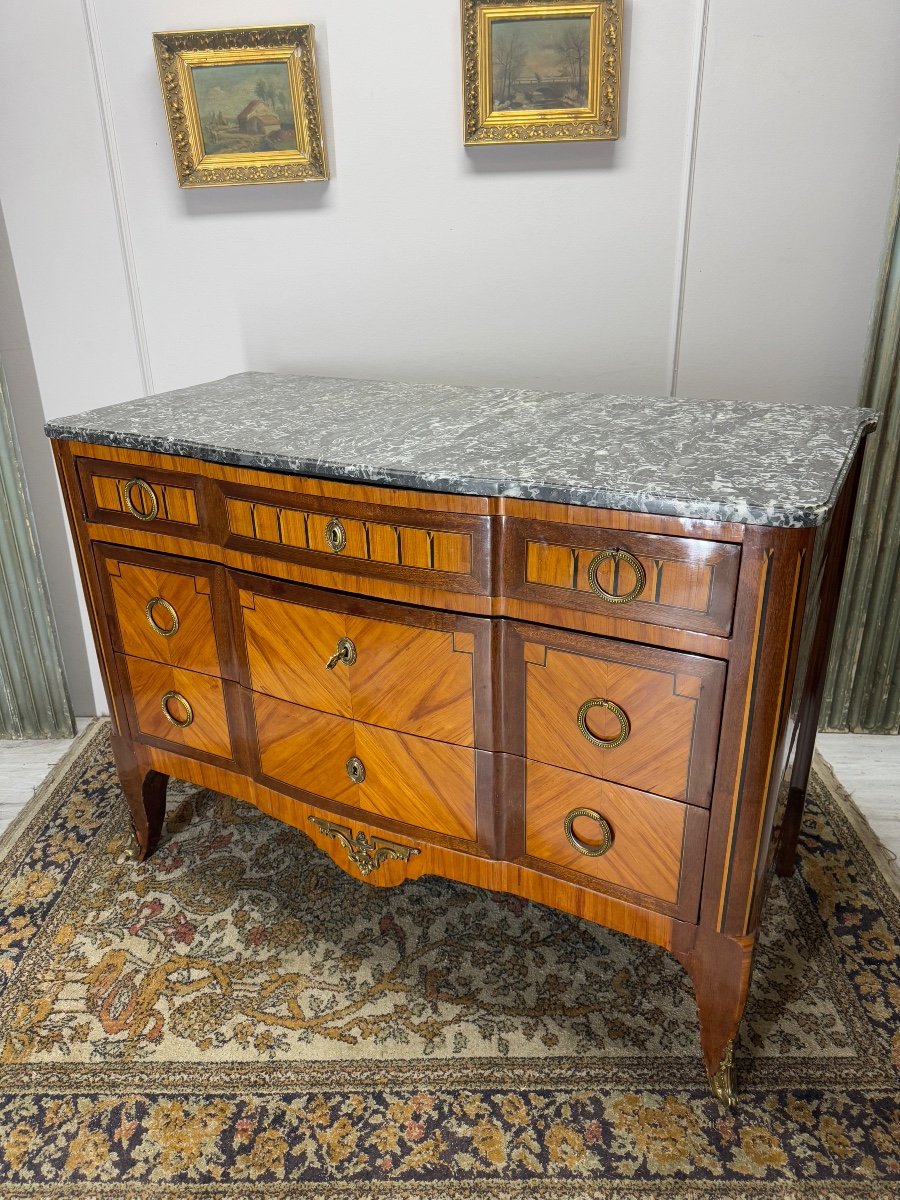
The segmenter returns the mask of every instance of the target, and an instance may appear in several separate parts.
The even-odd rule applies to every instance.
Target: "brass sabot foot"
[[[128,861],[139,861],[142,853],[142,848],[137,836],[136,832],[133,827],[130,834],[125,843],[122,853],[124,858]]]
[[[729,1042],[725,1048],[719,1066],[714,1075],[710,1076],[710,1085],[713,1095],[724,1106],[730,1108],[734,1106],[736,1101],[735,1085],[734,1051],[733,1042]]]

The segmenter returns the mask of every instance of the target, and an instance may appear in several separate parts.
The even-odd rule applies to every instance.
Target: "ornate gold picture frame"
[[[465,144],[478,145],[616,139],[618,135],[621,24],[621,0],[589,0],[583,4],[565,0],[462,0]]]
[[[154,44],[179,186],[191,187],[315,181],[329,178],[321,115],[312,24],[254,28],[183,31],[153,34]]]

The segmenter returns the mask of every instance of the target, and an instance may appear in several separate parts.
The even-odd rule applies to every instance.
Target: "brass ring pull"
[[[342,637],[338,640],[335,652],[326,662],[326,669],[331,670],[340,662],[347,666],[353,665],[356,661],[357,657],[357,653],[355,645],[351,639],[346,637]]]
[[[631,729],[628,717],[620,707],[610,700],[603,698],[591,698],[583,703],[578,710],[577,719],[579,729],[583,737],[594,746],[605,749],[613,749],[626,741],[630,734]],[[610,739],[601,739],[592,734],[587,726],[586,715],[591,709],[597,707],[606,709],[618,720],[620,728],[617,737]]]
[[[325,531],[325,538],[331,550],[337,553],[341,552],[346,546],[346,532],[341,522],[334,517],[328,521]]]
[[[346,766],[346,770],[349,777],[354,784],[360,784],[366,779],[366,772],[364,764],[358,757],[352,756],[347,761]]]
[[[588,568],[588,581],[592,591],[606,601],[613,604],[625,604],[637,598],[644,589],[646,582],[646,573],[644,567],[636,557],[623,550],[616,549],[602,551],[593,558]],[[629,592],[621,595],[607,592],[601,587],[597,579],[597,572],[601,564],[608,559],[626,563],[635,574],[635,584]]]
[[[156,633],[163,637],[171,637],[178,631],[180,623],[178,615],[172,604],[160,596],[156,596],[148,602],[145,609],[147,620]],[[162,608],[169,616],[171,622],[169,626],[160,625],[153,614],[156,607]]]
[[[612,829],[606,819],[593,809],[583,808],[576,808],[569,812],[564,820],[564,832],[569,843],[579,853],[589,857],[598,857],[604,854],[610,849],[613,839]],[[574,821],[581,817],[595,821],[598,824],[602,840],[597,844],[583,842],[574,832]]]
[[[167,720],[174,726],[178,728],[185,728],[192,724],[195,717],[191,706],[187,699],[180,693],[174,690],[166,692],[161,699],[161,708]],[[185,718],[180,720],[171,714],[169,702],[176,699],[186,712]]]
[[[138,520],[151,521],[157,517],[159,509],[158,499],[154,490],[147,482],[139,478],[133,478],[124,485],[123,492],[124,503],[129,513]],[[147,499],[149,506],[148,511],[144,511],[135,505],[133,497],[134,488],[138,490],[141,495]]]

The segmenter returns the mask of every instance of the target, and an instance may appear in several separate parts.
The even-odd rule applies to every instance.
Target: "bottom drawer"
[[[560,868],[584,876],[584,884],[601,883],[611,890],[646,906],[648,897],[682,919],[694,920],[697,913],[708,817],[705,810],[530,760],[526,766],[525,851],[530,858],[541,861],[534,865]]]
[[[230,761],[232,752],[222,681],[218,678],[164,664],[118,655],[122,683],[127,683],[126,701],[135,738],[150,739]]]
[[[475,758],[474,750],[400,733],[313,710],[254,692],[252,697],[262,773],[269,778],[334,801],[430,831],[470,840],[476,839]]]

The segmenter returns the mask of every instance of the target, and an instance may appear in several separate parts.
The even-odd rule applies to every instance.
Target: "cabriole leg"
[[[685,944],[673,946],[673,950],[690,975],[693,983],[699,1016],[701,1045],[712,1092],[723,1105],[732,1106],[735,1101],[734,1043],[743,1014],[749,988],[755,938],[734,938],[697,928],[683,935]]]
[[[113,735],[112,746],[120,782],[131,812],[132,840],[127,852],[129,857],[140,862],[145,861],[155,848],[161,833],[165,812],[168,776],[142,765],[131,743]]]

